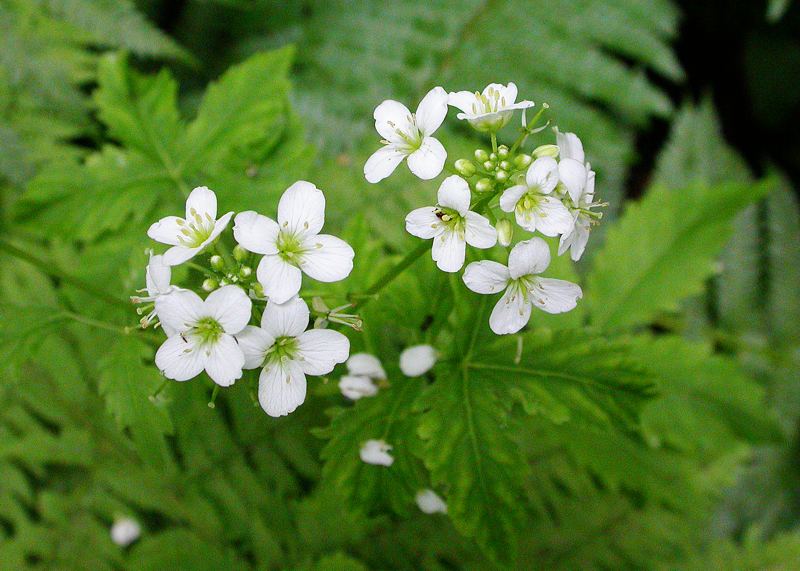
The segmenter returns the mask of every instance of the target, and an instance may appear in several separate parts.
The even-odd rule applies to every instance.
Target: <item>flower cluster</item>
[[[585,249],[591,228],[603,215],[594,208],[604,205],[594,200],[595,173],[585,158],[582,142],[574,133],[562,133],[554,126],[555,143],[540,145],[528,154],[522,150],[529,136],[542,132],[548,125],[537,127],[536,123],[549,106],[543,105],[530,124],[526,120],[526,110],[535,106],[532,101],[517,101],[517,86],[490,84],[481,92],[447,92],[441,87],[435,87],[422,99],[415,114],[398,101],[386,100],[374,110],[375,125],[384,145],[369,158],[364,168],[365,179],[374,183],[388,177],[405,158],[412,173],[425,181],[437,177],[445,167],[448,152],[433,134],[442,125],[450,105],[458,109],[457,119],[467,121],[477,132],[490,135],[492,148],[477,148],[471,157],[454,160],[452,174],[443,180],[438,189],[436,204],[415,209],[405,218],[406,230],[414,236],[432,241],[431,256],[440,270],[453,273],[463,269],[467,256],[467,246],[486,251],[499,244],[509,250],[506,265],[490,260],[471,262],[463,273],[463,282],[474,292],[484,294],[504,293],[490,316],[490,327],[497,334],[516,333],[528,323],[532,305],[548,313],[560,313],[572,310],[583,295],[580,286],[566,281],[538,276],[548,268],[551,257],[549,244],[539,236],[525,236],[513,246],[514,224],[525,232],[558,239],[558,256],[569,251],[573,261],[579,260]],[[522,110],[522,130],[511,146],[497,144],[497,133],[508,124],[517,110]]]
[[[147,232],[152,239],[171,247],[162,255],[151,254],[146,271],[146,295],[132,297],[140,306],[141,326],[160,325],[167,337],[155,354],[155,363],[167,379],[186,382],[204,371],[218,387],[228,387],[241,378],[245,369],[260,369],[257,400],[269,416],[286,416],[306,400],[306,375],[325,375],[349,357],[350,341],[340,332],[320,327],[308,329],[312,311],[299,296],[303,274],[323,283],[344,280],[352,271],[354,251],[340,238],[320,233],[324,223],[325,195],[310,182],[300,181],[287,188],[279,201],[276,221],[250,210],[234,217],[233,236],[238,245],[229,251],[221,239],[235,213],[229,212],[218,218],[216,193],[205,187],[195,188],[187,198],[185,217],[168,216],[153,224]],[[209,293],[205,299],[190,287],[180,287],[171,283],[173,267],[184,263],[201,276],[195,289]],[[337,312],[317,312],[316,326],[325,326],[330,321],[352,325]],[[256,254],[261,256],[253,273]],[[196,258],[208,261],[207,265],[192,260]]]

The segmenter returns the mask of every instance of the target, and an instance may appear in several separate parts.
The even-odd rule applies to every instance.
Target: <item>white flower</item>
[[[514,212],[517,223],[523,228],[532,232],[537,230],[548,237],[569,232],[573,224],[573,217],[559,198],[551,194],[559,181],[558,163],[551,157],[541,157],[534,161],[529,168],[526,174],[525,184],[515,185],[505,190],[500,198],[500,208],[506,212]]]
[[[372,439],[365,442],[360,449],[359,454],[362,461],[368,464],[387,466],[391,466],[395,460],[388,452],[392,450],[392,446],[381,440],[376,440]]]
[[[251,301],[242,289],[233,285],[227,285],[211,293],[204,302],[195,292],[187,290],[176,291],[160,300],[157,309],[159,317],[166,331],[174,332],[159,348],[155,356],[156,365],[168,379],[184,381],[194,378],[204,369],[214,382],[221,386],[229,386],[241,377],[245,358],[233,335],[240,332],[247,324],[251,315]]]
[[[550,253],[548,245],[543,239],[536,237],[529,240],[518,243],[509,254],[508,267],[496,262],[486,260],[469,264],[464,273],[463,279],[468,288],[476,293],[487,294],[497,293],[505,289],[505,293],[495,306],[490,317],[490,328],[497,334],[516,333],[529,322],[532,304],[546,312],[555,314],[569,311],[576,307],[578,299],[582,297],[582,290],[578,285],[563,280],[539,277],[536,275],[546,270],[550,262]]]
[[[448,104],[463,111],[457,115],[458,119],[466,120],[477,130],[481,132],[496,132],[509,122],[513,114],[514,110],[532,107],[534,103],[526,100],[515,103],[517,95],[517,88],[515,84],[510,82],[507,86],[500,84],[492,83],[485,88],[482,93],[464,91],[449,93]]]
[[[404,375],[411,377],[418,377],[428,372],[434,365],[438,358],[438,354],[432,346],[428,345],[417,345],[406,348],[400,355],[400,368]]]
[[[383,101],[374,111],[374,116],[376,129],[383,138],[383,147],[370,156],[364,167],[364,176],[369,183],[376,183],[391,175],[403,159],[407,158],[409,168],[414,175],[424,180],[432,179],[439,175],[444,165],[447,154],[441,143],[431,136],[439,127],[447,114],[448,93],[441,87],[434,87],[420,102],[416,113],[412,114],[406,106],[394,100]]]
[[[325,208],[325,198],[323,192],[309,182],[299,181],[292,185],[283,193],[278,206],[278,222],[252,211],[242,212],[235,217],[234,236],[240,245],[249,251],[264,255],[257,268],[257,278],[268,298],[275,303],[284,303],[299,292],[303,273],[321,282],[333,282],[341,280],[348,276],[352,270],[354,254],[353,249],[344,241],[331,235],[319,234],[324,224]]]
[[[447,506],[443,499],[430,489],[425,489],[418,492],[415,497],[416,502],[421,511],[427,514],[442,513],[447,513]]]
[[[591,227],[595,220],[599,215],[590,210],[597,205],[593,202],[594,198],[595,172],[590,170],[586,185],[581,195],[572,212],[574,220],[573,230],[562,235],[559,244],[558,254],[561,255],[569,248],[572,261],[577,261],[581,258],[589,238]]]
[[[161,255],[154,255],[150,250],[149,260],[145,272],[146,289],[137,291],[148,295],[144,296],[132,296],[131,301],[136,304],[149,303],[153,304],[151,311],[140,320],[142,327],[147,327],[157,316],[157,306],[160,299],[179,289],[170,284],[171,278],[171,267],[165,264]],[[164,330],[168,336],[175,333],[168,328]],[[141,312],[147,311],[144,307]]]
[[[115,520],[110,530],[110,534],[113,542],[117,545],[125,547],[131,544],[139,538],[141,533],[141,528],[137,521],[128,517]]]
[[[469,210],[470,200],[470,192],[468,182],[456,175],[451,175],[443,181],[438,191],[438,205],[415,209],[406,216],[406,229],[410,234],[425,239],[433,239],[432,257],[440,269],[446,272],[456,272],[462,268],[465,258],[466,244],[483,249],[494,247],[497,240],[497,233],[486,218]]]
[[[335,365],[346,360],[349,353],[349,341],[341,332],[325,329],[313,329],[306,331],[310,314],[307,304],[300,297],[294,297],[282,305],[269,301],[262,316],[261,327],[247,326],[236,337],[245,357],[244,369],[263,367],[259,380],[258,398],[263,409],[269,415],[275,417],[288,415],[304,402],[307,388],[306,375],[323,375],[332,371]]]
[[[173,246],[163,254],[164,263],[170,266],[178,265],[189,260],[215,240],[227,226],[234,212],[229,212],[217,220],[217,201],[215,193],[206,187],[197,187],[189,195],[186,202],[186,211],[185,218],[170,216],[164,218],[150,226],[147,233],[149,237],[161,243]]]
[[[378,387],[372,380],[386,380],[386,374],[379,360],[375,356],[365,353],[358,353],[350,356],[346,363],[348,370],[348,375],[342,377],[339,382],[339,387],[343,395],[352,400],[357,400],[363,397],[368,397],[375,396],[378,391]]]

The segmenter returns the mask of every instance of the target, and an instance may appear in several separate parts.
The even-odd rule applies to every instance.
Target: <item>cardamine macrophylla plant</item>
[[[317,297],[312,302],[314,321],[309,329],[312,311],[299,294],[304,275],[323,283],[345,280],[353,268],[354,251],[344,240],[321,233],[325,216],[325,194],[310,182],[300,181],[287,188],[278,204],[277,221],[256,212],[227,213],[218,218],[216,194],[206,187],[195,188],[187,198],[185,216],[169,216],[153,224],[147,232],[152,239],[170,247],[162,254],[151,254],[146,271],[146,296],[135,296],[143,326],[160,325],[167,337],[155,354],[155,364],[167,379],[186,382],[205,371],[218,388],[233,385],[247,369],[261,369],[256,399],[269,416],[287,416],[305,401],[308,376],[327,375],[339,363],[347,362],[348,374],[342,377],[339,389],[350,400],[376,395],[387,377],[377,357],[362,353],[351,356],[349,339],[328,326],[338,324],[360,329],[360,317],[344,313],[353,303],[331,310]],[[364,173],[368,182],[377,183],[390,175],[404,159],[412,173],[425,181],[438,177],[444,168],[448,153],[435,135],[452,105],[477,132],[489,135],[491,145],[453,163],[454,173],[440,183],[435,204],[414,209],[404,220],[408,233],[432,242],[431,257],[442,272],[459,272],[465,264],[467,245],[482,251],[499,245],[508,249],[506,265],[492,260],[473,261],[461,276],[467,288],[479,294],[502,294],[488,320],[495,334],[518,333],[529,321],[532,307],[554,314],[573,310],[583,293],[577,284],[544,276],[550,263],[550,246],[534,233],[560,238],[558,252],[578,260],[584,252],[592,225],[601,219],[594,197],[595,173],[585,159],[582,143],[575,134],[552,130],[556,140],[525,153],[527,138],[545,131],[549,124],[536,125],[548,107],[545,103],[529,124],[525,113],[535,103],[517,100],[517,87],[490,84],[481,92],[448,92],[437,86],[424,97],[414,113],[398,101],[386,100],[374,110],[375,125],[384,145],[365,162]],[[409,377],[422,376],[435,364],[439,352],[427,344],[407,348],[400,357],[400,370]],[[387,466],[392,465],[391,446],[381,440],[368,440],[359,452],[364,462]],[[172,268],[185,263],[207,276],[197,292],[171,283]],[[512,145],[498,145],[497,133],[510,122],[518,109],[522,111],[522,130]],[[367,292],[373,297],[409,264],[404,260]],[[228,252],[219,238],[231,227],[236,246]],[[526,237],[511,247],[515,224]]]

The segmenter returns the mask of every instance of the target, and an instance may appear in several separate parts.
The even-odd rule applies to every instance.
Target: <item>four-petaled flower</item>
[[[242,376],[242,369],[246,359],[234,336],[247,325],[251,315],[252,303],[242,289],[233,285],[227,285],[211,293],[204,302],[195,292],[187,290],[176,291],[160,299],[157,308],[158,316],[166,331],[173,332],[156,352],[155,363],[167,378],[179,381],[192,379],[204,370],[214,382],[221,386],[229,386]]]
[[[348,276],[352,270],[354,254],[353,249],[344,241],[331,235],[319,234],[324,224],[325,208],[324,193],[311,183],[298,180],[283,193],[278,206],[278,222],[252,211],[242,212],[236,216],[233,230],[236,241],[247,250],[264,256],[259,263],[256,274],[266,296],[275,303],[284,303],[299,292],[303,273],[321,282],[333,282],[341,280]]]
[[[517,95],[517,86],[511,82],[507,85],[492,83],[485,88],[482,93],[463,91],[449,93],[448,104],[463,111],[457,115],[457,119],[466,120],[477,130],[481,132],[496,132],[509,122],[515,110],[532,107],[534,103],[526,100],[515,103]]]
[[[548,245],[543,239],[536,237],[529,240],[518,243],[509,254],[508,267],[496,262],[486,260],[469,264],[464,272],[463,280],[469,289],[479,294],[495,294],[505,289],[505,293],[495,306],[490,317],[490,328],[497,334],[506,334],[515,333],[524,327],[530,318],[532,304],[548,313],[561,313],[569,311],[576,307],[578,299],[582,298],[582,290],[578,285],[564,280],[540,277],[536,275],[546,270],[550,262],[550,253]]]
[[[433,179],[442,171],[447,154],[441,143],[431,136],[439,127],[447,114],[448,93],[441,87],[434,87],[420,102],[416,113],[412,114],[406,106],[399,102],[392,100],[383,101],[374,111],[374,116],[376,129],[383,138],[383,147],[370,156],[364,167],[364,176],[369,183],[376,183],[391,175],[403,159],[408,158],[408,166],[412,173],[423,180]]]
[[[260,327],[247,326],[235,337],[244,354],[244,369],[252,369],[263,367],[259,380],[258,398],[262,407],[268,415],[275,417],[288,415],[304,402],[307,388],[306,375],[323,375],[332,371],[336,364],[344,362],[348,358],[350,344],[348,338],[336,331],[325,329],[313,329],[306,331],[310,314],[307,304],[300,297],[294,297],[282,305],[269,300],[263,314]]]
[[[350,356],[346,363],[348,374],[342,377],[339,382],[339,387],[343,395],[352,400],[357,400],[361,398],[375,396],[379,390],[374,380],[382,381],[386,379],[386,374],[378,358],[368,353],[358,353]]]
[[[187,198],[185,217],[168,216],[151,225],[147,232],[149,237],[158,242],[173,246],[163,254],[163,260],[166,265],[173,266],[186,262],[204,249],[215,240],[227,226],[234,212],[228,212],[217,221],[217,201],[215,193],[206,187],[196,187]]]
[[[547,236],[554,236],[569,232],[573,224],[573,218],[569,211],[558,197],[551,194],[559,182],[559,174],[558,163],[551,157],[541,157],[531,164],[526,174],[525,183],[513,186],[505,190],[501,196],[499,201],[501,209],[506,212],[514,212],[517,223],[523,228],[532,232],[537,230]]]
[[[497,240],[497,233],[485,217],[469,210],[470,202],[470,192],[468,182],[454,174],[443,181],[438,191],[438,205],[415,209],[406,216],[406,229],[410,234],[425,239],[433,239],[432,257],[440,269],[446,272],[456,272],[462,268],[465,258],[466,244],[483,249],[494,247]]]
[[[394,457],[389,452],[394,448],[383,440],[370,439],[364,442],[360,449],[359,454],[362,461],[368,464],[379,465],[388,467],[392,465],[394,461]]]

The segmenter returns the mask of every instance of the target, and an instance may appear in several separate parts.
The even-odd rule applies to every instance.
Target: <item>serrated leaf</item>
[[[622,218],[609,230],[605,246],[596,256],[593,267],[588,277],[586,301],[590,309],[592,323],[605,329],[646,324],[661,311],[675,310],[681,300],[702,290],[705,281],[714,271],[714,261],[733,231],[732,221],[743,208],[762,197],[768,189],[767,185],[724,184],[712,187],[692,185],[681,192],[669,191],[662,187],[652,188],[641,202],[630,204]]]

